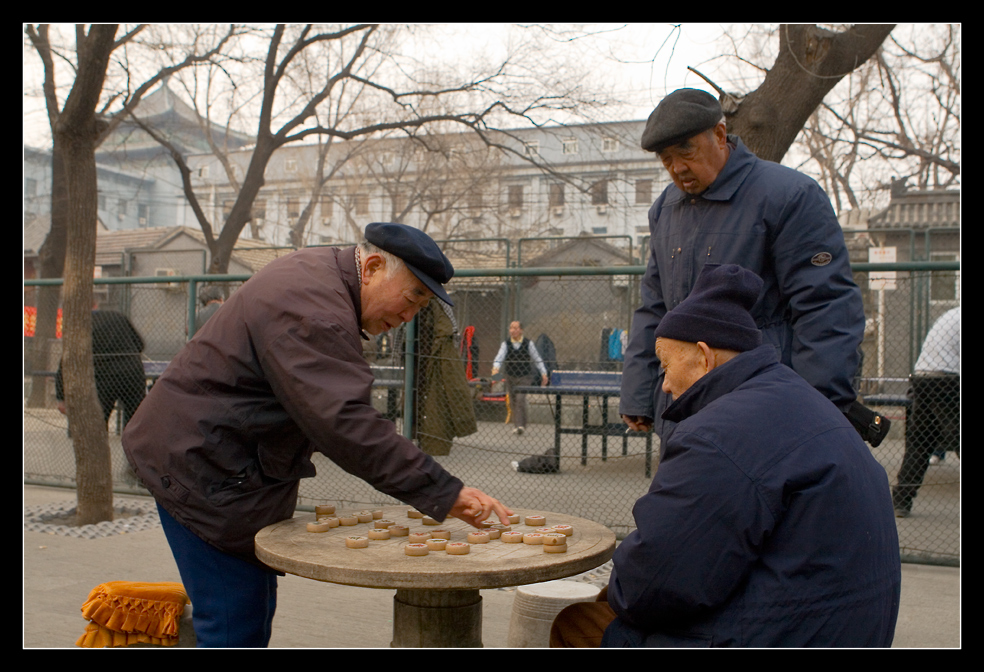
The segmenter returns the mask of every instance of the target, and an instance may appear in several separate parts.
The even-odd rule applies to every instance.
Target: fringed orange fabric
[[[98,648],[110,646],[126,646],[140,642],[171,646],[177,643],[180,619],[188,599],[182,584],[173,582],[148,583],[142,582],[117,581],[101,584],[92,590],[81,610],[84,617],[91,621],[82,637],[76,643],[77,647]]]

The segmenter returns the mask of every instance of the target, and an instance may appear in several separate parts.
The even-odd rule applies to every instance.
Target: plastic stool
[[[549,646],[549,636],[553,621],[560,611],[571,604],[594,601],[602,590],[598,587],[581,581],[558,580],[518,587],[515,595],[507,644],[511,648],[544,648]]]

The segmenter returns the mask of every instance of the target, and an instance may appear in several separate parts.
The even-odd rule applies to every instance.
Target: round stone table
[[[315,513],[298,514],[293,518],[264,528],[255,537],[256,556],[268,566],[286,573],[327,582],[363,587],[395,589],[392,647],[481,647],[481,597],[478,590],[554,580],[585,572],[607,562],[613,554],[616,540],[613,532],[596,522],[558,513],[513,509],[522,522],[512,525],[513,532],[531,532],[535,529],[522,523],[526,515],[545,515],[547,527],[560,524],[572,525],[574,532],[568,539],[566,553],[546,553],[540,545],[506,543],[499,539],[483,544],[472,543],[467,555],[450,555],[443,551],[431,551],[425,556],[415,557],[404,554],[409,537],[392,537],[386,540],[370,540],[368,548],[355,549],[346,547],[346,537],[365,536],[375,522],[334,528],[326,532],[307,532],[306,524],[315,520]],[[409,528],[410,532],[450,530],[451,541],[464,541],[475,528],[462,521],[450,517],[438,525],[424,525],[421,519],[408,517],[408,506],[382,507],[383,519]],[[490,522],[499,522],[493,513]]]

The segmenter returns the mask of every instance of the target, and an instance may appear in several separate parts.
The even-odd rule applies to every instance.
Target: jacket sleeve
[[[396,431],[394,425],[373,408],[371,401],[373,375],[351,333],[340,325],[311,318],[302,318],[286,328],[275,330],[268,342],[261,336],[255,343],[260,365],[276,397],[293,420],[319,451],[348,472],[364,480],[378,490],[413,505],[439,519],[444,519],[454,503],[463,484]]]
[[[651,249],[648,266],[641,282],[641,306],[634,312],[628,342],[625,348],[619,411],[622,415],[654,417],[653,397],[660,370],[659,363],[655,355],[655,330],[666,311],[661,288],[655,250]]]
[[[859,347],[863,338],[865,322],[861,293],[854,281],[844,237],[828,199],[818,184],[811,180],[798,188],[785,206],[772,244],[775,268],[781,292],[788,298],[793,336],[790,367],[844,411],[855,400],[854,379],[860,362]]]
[[[724,603],[747,576],[758,556],[765,537],[774,524],[774,518],[757,491],[753,482],[713,445],[677,428],[673,434],[650,491],[636,502],[633,513],[637,528],[617,548],[613,557],[614,569],[609,583],[608,602],[623,620],[640,629],[651,631],[661,628],[681,628]]]

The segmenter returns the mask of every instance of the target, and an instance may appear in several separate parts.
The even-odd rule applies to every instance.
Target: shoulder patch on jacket
[[[828,264],[832,261],[832,255],[828,252],[822,252],[812,256],[811,263],[816,266],[824,266]]]

